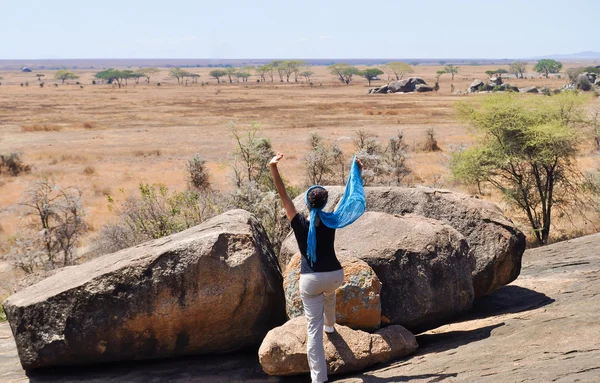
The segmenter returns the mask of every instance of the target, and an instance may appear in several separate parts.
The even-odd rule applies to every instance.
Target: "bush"
[[[421,146],[421,150],[425,151],[426,152],[432,152],[441,151],[441,149],[438,144],[437,140],[435,136],[435,132],[433,128],[428,128],[425,133],[425,140],[422,142]]]
[[[109,253],[144,242],[176,233],[196,225],[222,211],[219,201],[223,199],[215,192],[204,193],[192,190],[182,192],[170,191],[165,185],[140,183],[138,188],[140,196],[134,197],[126,197],[123,202],[118,205],[112,196],[108,196],[109,209],[117,215],[117,221],[103,225],[94,241],[96,250],[101,253]]]
[[[25,210],[24,217],[27,227],[23,232],[17,234],[9,255],[14,265],[29,273],[40,267],[52,269],[58,266],[66,266],[72,263],[74,253],[77,245],[88,227],[84,220],[85,213],[81,204],[81,191],[73,187],[64,188],[45,178],[40,180],[32,182],[26,191],[20,205]]]
[[[17,176],[22,173],[29,173],[31,170],[31,166],[25,164],[21,161],[19,153],[14,152],[7,155],[0,155],[0,175],[4,174],[8,174],[12,176]]]
[[[206,168],[206,162],[199,154],[195,154],[194,157],[187,162],[186,166],[188,174],[188,182],[191,188],[200,191],[208,191],[210,188],[210,178],[208,172]]]

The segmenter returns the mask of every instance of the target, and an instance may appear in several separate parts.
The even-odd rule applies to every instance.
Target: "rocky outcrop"
[[[389,326],[372,334],[343,326],[335,325],[336,332],[331,334],[324,333],[324,346],[327,363],[328,374],[332,375],[360,371],[375,364],[387,362],[414,353],[418,347],[415,337],[407,330],[400,326]],[[307,341],[306,318],[298,317],[270,331],[265,338],[258,352],[260,365],[267,374],[281,376],[300,374],[310,372],[307,360]]]
[[[425,81],[421,78],[417,77],[411,77],[406,79],[391,82],[380,87],[370,89],[368,92],[370,94],[385,93],[401,93],[420,92],[433,91],[433,87],[427,85]]]
[[[446,190],[423,187],[410,188],[396,187],[366,187],[367,210],[397,214],[411,213],[439,220],[453,227],[465,236],[469,245],[469,254],[475,257],[475,268],[472,274],[475,297],[486,295],[516,279],[520,272],[522,256],[525,248],[525,237],[510,220],[505,217],[497,206],[492,203],[462,194]],[[280,263],[285,264],[298,249],[295,239],[292,234],[284,241],[279,257]],[[325,211],[332,211],[343,195],[343,186],[327,187],[329,198]],[[303,213],[307,212],[302,195],[293,200],[296,206]]]
[[[365,262],[358,259],[349,257],[340,261],[344,270],[344,283],[336,292],[336,323],[355,329],[370,331],[379,328],[381,320],[381,303],[380,298],[381,282],[370,266]],[[299,291],[300,265],[301,257],[300,253],[296,253],[288,264],[284,276],[284,288],[286,300],[286,310],[289,318],[293,318],[304,314],[303,306]]]
[[[480,91],[481,90],[485,90],[485,83],[482,81],[478,79],[475,79],[471,84],[467,90],[467,92],[471,93]]]
[[[285,304],[280,270],[265,231],[255,217],[243,210],[233,210],[179,233],[94,259],[79,266],[68,269],[27,288],[8,298],[3,304],[15,338],[22,366],[27,369],[50,366],[97,363],[121,360],[160,358],[192,354],[222,353],[259,345],[267,332],[285,321]]]

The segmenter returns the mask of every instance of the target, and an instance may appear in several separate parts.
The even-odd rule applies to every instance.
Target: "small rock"
[[[414,335],[400,325],[389,326],[371,334],[358,330],[353,330],[346,326],[335,325],[336,332],[331,334],[324,333],[324,345],[328,374],[333,375],[361,371],[375,364],[388,362],[413,353],[417,350],[418,345]],[[264,371],[270,375],[283,376],[301,374],[310,372],[307,357],[307,325],[305,317],[298,317],[289,321],[282,326],[273,329],[268,333],[258,351],[259,361]]]
[[[539,93],[539,92],[536,86],[530,86],[532,87],[520,88],[519,91],[521,93]]]
[[[365,262],[356,258],[347,258],[340,261],[344,270],[344,283],[336,292],[336,323],[355,329],[370,331],[379,328],[381,317],[381,302],[380,298],[381,282],[370,266]],[[286,299],[286,309],[289,319],[304,315],[303,306],[299,291],[301,253],[296,253],[292,258],[287,266],[284,276],[284,288]]]

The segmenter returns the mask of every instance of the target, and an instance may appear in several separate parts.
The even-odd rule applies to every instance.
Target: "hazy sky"
[[[410,0],[356,1],[352,0],[252,1],[230,0],[221,1],[109,0],[0,0],[0,59],[84,58],[514,58],[585,51],[600,51],[600,0]]]

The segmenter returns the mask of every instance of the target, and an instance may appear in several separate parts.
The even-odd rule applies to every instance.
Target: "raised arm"
[[[269,163],[270,170],[278,193],[282,201],[288,220],[291,221],[297,213],[297,211],[292,201],[288,195],[282,180],[277,166],[279,161],[283,158],[283,153],[278,153]]]

